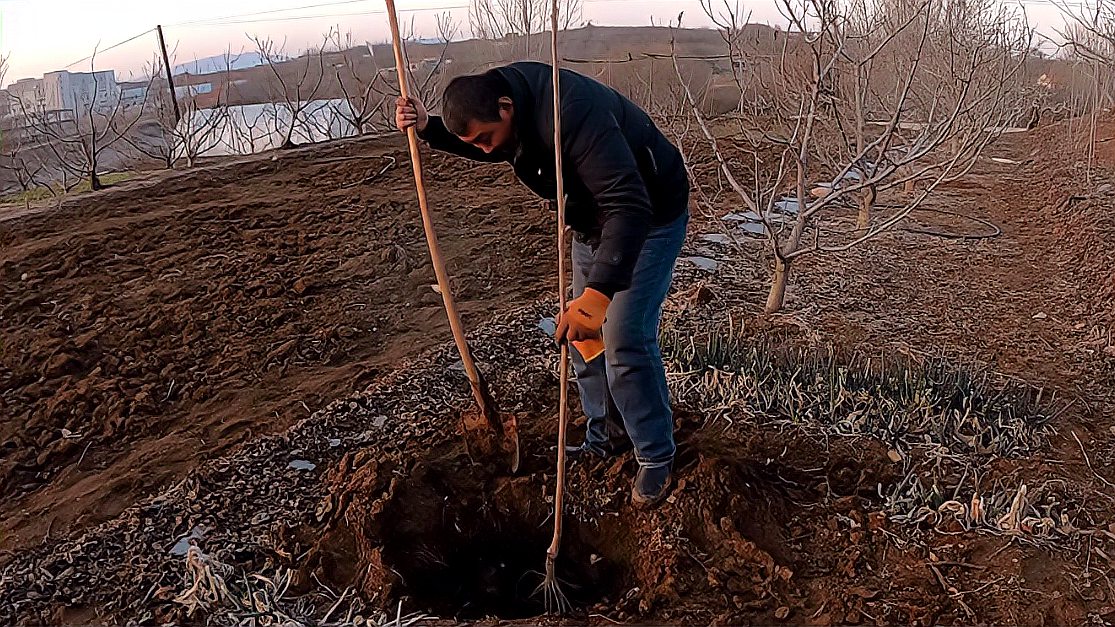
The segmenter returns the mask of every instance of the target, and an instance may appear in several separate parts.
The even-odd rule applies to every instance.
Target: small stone
[[[297,459],[292,461],[287,466],[292,469],[301,470],[313,471],[317,465],[307,460]]]
[[[1047,318],[1048,317],[1046,313],[1042,312],[1039,312],[1033,315],[1033,319],[1038,320],[1043,320]]]
[[[786,606],[780,606],[775,612],[775,618],[779,620],[784,620],[788,618],[790,614],[790,609]]]
[[[341,439],[331,438],[328,441],[330,447],[331,447],[335,448],[340,446],[341,444]]]
[[[29,276],[29,274],[27,273],[22,273],[20,277],[21,282],[22,281],[24,281],[28,280]]]

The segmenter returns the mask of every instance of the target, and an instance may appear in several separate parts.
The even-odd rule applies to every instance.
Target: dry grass
[[[678,400],[713,419],[743,417],[762,423],[783,422],[831,436],[871,436],[902,452],[929,443],[955,452],[983,456],[1018,457],[1039,450],[1053,430],[1049,423],[1054,415],[1055,396],[1019,383],[998,380],[989,372],[967,368],[940,357],[920,363],[889,356],[874,357],[857,353],[780,346],[746,336],[741,327],[729,323],[723,328],[697,336],[666,332],[662,344],[671,364],[671,378]]]

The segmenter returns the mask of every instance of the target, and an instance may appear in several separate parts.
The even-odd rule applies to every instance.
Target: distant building
[[[127,106],[141,103],[146,100],[150,84],[150,81],[133,81],[119,83],[120,97],[123,105]],[[163,85],[165,90],[165,81]]]
[[[34,112],[40,113],[62,111],[74,112],[87,110],[91,105],[95,110],[102,111],[110,108],[116,104],[119,92],[113,69],[90,73],[73,73],[63,70],[47,73],[40,79],[22,79],[10,85],[8,91],[12,99],[11,108],[14,116]]]
[[[226,55],[217,55],[194,60],[187,63],[176,65],[173,71],[174,75],[190,74],[195,75],[200,75],[224,72],[230,70],[241,70],[263,65],[265,61],[259,52],[244,52],[239,54],[231,55],[226,60]]]
[[[45,108],[45,96],[41,79],[24,78],[9,85],[8,90],[12,112],[16,115],[21,115],[24,109],[29,112]],[[38,105],[42,103],[42,108]]]
[[[208,81],[203,83],[195,83],[182,86],[176,86],[175,89],[176,96],[180,99],[187,99],[202,94],[207,94],[213,92],[213,85]]]

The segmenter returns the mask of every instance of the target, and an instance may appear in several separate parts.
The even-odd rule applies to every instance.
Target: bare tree
[[[177,121],[168,81],[151,82],[157,88],[147,95],[149,103],[148,114],[144,121],[136,126],[135,131],[124,138],[131,147],[147,157],[158,160],[165,168],[173,168],[180,160],[185,159],[187,168],[192,168],[200,157],[219,146],[221,134],[227,132],[228,111],[227,96],[231,73],[235,58],[229,50],[224,57],[225,71],[208,84],[213,88],[215,82],[216,101],[213,107],[202,107],[199,98],[200,94],[191,84],[177,88],[180,117]],[[152,77],[166,75],[160,59],[156,56],[146,67],[145,74]]]
[[[793,27],[783,40],[775,72],[748,72],[740,81],[762,80],[773,104],[769,117],[739,116],[736,121],[742,146],[718,138],[675,59],[675,69],[693,117],[715,156],[719,173],[761,226],[774,257],[772,284],[765,308],[770,313],[782,308],[792,264],[806,255],[847,250],[886,232],[902,221],[941,184],[968,173],[983,150],[1022,109],[1022,94],[1013,79],[1029,52],[1031,31],[1022,16],[994,7],[991,0],[933,4],[927,0],[903,12],[866,0],[780,0],[782,12]],[[924,185],[918,192],[896,196],[887,215],[877,219],[871,213],[878,195],[914,182]],[[858,229],[841,231],[829,228],[847,203],[858,207]]]
[[[389,117],[385,112],[392,90],[376,61],[370,44],[366,43],[362,49],[353,44],[352,32],[348,32],[343,41],[338,30],[333,32],[333,44],[341,58],[341,62],[334,67],[337,83],[344,99],[345,106],[334,106],[334,112],[354,128],[358,136],[388,127]]]
[[[242,106],[227,109],[228,118],[225,139],[226,145],[230,152],[237,154],[254,154],[260,142],[271,134],[271,130],[267,123],[268,112],[262,108],[253,115],[249,115],[249,107]],[[273,116],[277,119],[277,113]]]
[[[538,36],[549,28],[550,0],[470,0],[469,11],[469,24],[474,37],[492,41],[506,41],[516,38],[521,42],[519,47],[510,51],[511,55],[520,58],[532,58],[541,54],[546,48],[546,38]],[[560,30],[566,30],[580,25],[583,17],[583,0],[559,0]]]
[[[412,59],[413,47],[408,44],[417,38],[413,19],[403,34],[403,50],[407,65],[408,84],[412,95],[418,98],[432,111],[440,106],[441,95],[440,82],[444,68],[449,61],[448,56],[449,46],[458,33],[458,25],[453,22],[449,13],[436,15],[438,45],[436,56],[420,58],[416,61]],[[392,97],[399,95],[397,80],[390,84]]]
[[[1081,3],[1062,0],[1053,0],[1065,18],[1066,24],[1059,34],[1069,45],[1076,56],[1082,59],[1094,62],[1107,68],[1109,72],[1115,71],[1115,3],[1110,0],[1095,0]],[[1107,93],[1108,98],[1115,97],[1115,94]],[[1115,102],[1109,100],[1108,107]]]
[[[1054,0],[1064,17],[1066,24],[1059,34],[1069,45],[1074,63],[1074,80],[1077,76],[1077,70],[1081,70],[1088,89],[1083,102],[1075,103],[1074,110],[1082,109],[1087,113],[1086,144],[1087,159],[1086,180],[1091,183],[1095,156],[1099,114],[1101,110],[1115,106],[1115,22],[1115,4],[1110,0],[1078,3],[1061,0]],[[1069,130],[1072,137],[1075,125],[1071,124]],[[1073,98],[1078,97],[1074,89]]]
[[[283,123],[281,148],[289,148],[295,145],[292,138],[307,108],[317,95],[325,78],[325,51],[332,36],[332,28],[318,47],[309,49],[296,59],[286,60],[282,53],[283,45],[277,48],[271,39],[252,38],[265,62],[271,70],[277,84],[277,90],[273,90],[272,102],[278,105],[275,113],[282,112],[285,120],[275,119],[276,126]]]
[[[34,189],[46,189],[53,195],[57,195],[57,190],[51,185],[47,165],[43,160],[26,142],[26,134],[20,129],[6,128],[0,137],[0,170],[9,173],[10,179],[14,181],[19,190],[25,192]]]
[[[25,120],[34,145],[52,156],[63,187],[67,192],[83,180],[88,181],[92,190],[102,189],[99,172],[103,156],[126,137],[143,117],[147,104],[146,97],[137,105],[126,104],[119,94],[109,94],[104,99],[97,97],[102,90],[95,68],[96,49],[91,57],[92,91],[83,101],[77,102],[71,111],[48,111],[39,103],[28,103],[17,97],[15,104]]]

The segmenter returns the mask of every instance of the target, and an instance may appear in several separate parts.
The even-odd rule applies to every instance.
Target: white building
[[[119,94],[114,71],[108,70],[90,73],[73,73],[64,70],[47,73],[40,79],[22,79],[10,85],[8,89],[12,99],[12,115],[19,115],[24,112],[85,111],[92,105],[95,110],[103,111],[115,105]]]

